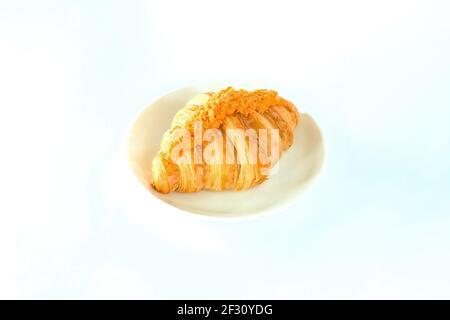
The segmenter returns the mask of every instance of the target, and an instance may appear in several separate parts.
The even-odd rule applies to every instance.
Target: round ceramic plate
[[[320,171],[324,160],[324,147],[321,133],[319,128],[311,116],[305,113],[301,113],[301,118],[295,130],[294,144],[286,151],[282,153],[277,172],[270,175],[269,179],[254,188],[243,191],[204,191],[193,193],[183,193],[173,192],[169,194],[162,194],[151,188],[151,163],[158,150],[164,132],[169,129],[173,116],[193,96],[200,93],[210,91],[215,91],[224,88],[211,85],[191,86],[174,91],[158,99],[152,103],[140,113],[131,128],[126,143],[127,158],[132,170],[144,188],[148,189],[148,197],[155,197],[162,201],[161,205],[169,205],[188,212],[217,217],[240,217],[277,211],[289,205],[303,193]]]

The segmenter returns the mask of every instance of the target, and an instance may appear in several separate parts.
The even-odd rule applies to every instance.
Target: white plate
[[[132,170],[144,188],[149,190],[148,196],[160,199],[164,204],[168,204],[182,210],[203,215],[219,217],[240,217],[277,211],[292,203],[310,184],[320,171],[324,160],[324,147],[321,133],[319,128],[311,116],[305,113],[301,114],[300,121],[295,130],[294,144],[282,154],[279,164],[278,172],[260,185],[245,191],[203,191],[195,193],[178,193],[162,194],[154,190],[150,185],[151,177],[151,162],[158,150],[163,134],[170,126],[171,121],[176,112],[193,96],[199,93],[222,89],[214,85],[203,85],[201,86],[191,86],[174,91],[158,99],[140,113],[131,128],[126,143],[127,158]]]

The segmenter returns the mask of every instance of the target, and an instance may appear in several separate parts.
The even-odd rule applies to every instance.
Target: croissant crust
[[[276,91],[263,89],[251,91],[237,90],[230,87],[215,93],[211,92],[194,96],[174,117],[170,128],[164,135],[161,142],[159,151],[152,162],[152,185],[158,192],[167,193],[174,191],[183,192],[194,192],[206,189],[219,191],[224,190],[242,190],[250,188],[266,180],[271,168],[277,161],[281,153],[290,147],[294,138],[294,129],[299,120],[299,113],[294,104],[279,96]],[[183,139],[187,139],[191,148],[182,153],[179,158],[187,161],[174,161],[173,154]],[[264,151],[265,158],[272,161],[263,161],[257,156],[262,154],[253,151],[254,144]],[[201,152],[206,152],[209,147],[211,159],[219,161],[206,161]],[[247,129],[252,129],[258,134],[246,136]],[[229,155],[237,161],[225,161]],[[203,134],[199,141],[196,135],[199,131]],[[258,135],[259,132],[267,132],[267,136]],[[268,133],[273,132],[279,133],[276,137]],[[213,133],[208,140],[208,133]],[[230,136],[229,132],[233,132],[234,136]]]

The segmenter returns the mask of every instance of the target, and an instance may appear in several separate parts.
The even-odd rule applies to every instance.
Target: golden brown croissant
[[[299,120],[298,110],[292,103],[278,96],[277,92],[270,90],[258,90],[252,91],[236,90],[230,87],[215,93],[207,93],[196,95],[175,115],[170,128],[164,135],[158,153],[152,163],[152,186],[161,193],[168,193],[173,191],[186,192],[195,192],[203,189],[216,190],[241,190],[250,188],[266,180],[271,168],[277,161],[282,151],[288,149],[293,142],[294,129]]]

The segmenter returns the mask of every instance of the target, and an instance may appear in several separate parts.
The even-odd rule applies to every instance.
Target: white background
[[[133,1],[0,1],[0,9],[0,203],[0,298],[450,298],[450,171],[449,167],[450,149],[450,8],[449,1]],[[327,154],[325,167],[316,183],[290,210],[262,219],[236,223],[208,222],[189,214],[175,218],[158,206],[144,208],[134,201],[124,175],[119,146],[136,113],[161,94],[189,84],[226,81],[245,83],[276,89],[314,117],[323,130]]]

